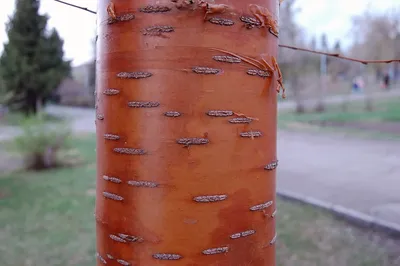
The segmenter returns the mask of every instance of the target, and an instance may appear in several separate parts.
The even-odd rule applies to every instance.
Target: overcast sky
[[[298,5],[302,5],[302,11],[297,17],[298,23],[304,27],[309,35],[314,34],[319,35],[324,32],[328,33],[330,45],[339,38],[345,46],[351,42],[347,36],[350,29],[351,24],[351,16],[362,13],[369,6],[380,12],[396,7],[400,7],[400,0],[297,0]],[[52,0],[41,0],[41,12],[50,14],[49,27],[56,27],[64,41],[64,50],[68,59],[73,59],[73,66],[88,62],[92,57],[92,42],[95,32],[95,15],[77,9],[62,5]],[[1,0],[0,17],[0,52],[3,48],[3,43],[8,39],[5,30],[5,24],[8,20],[8,16],[13,13],[15,0]],[[96,0],[64,0],[71,3],[87,7],[93,10],[97,9]]]

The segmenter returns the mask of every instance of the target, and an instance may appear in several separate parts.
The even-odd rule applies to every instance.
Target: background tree
[[[372,60],[376,60],[384,58],[394,58],[400,54],[400,46],[398,42],[400,38],[400,9],[391,9],[382,13],[378,13],[368,10],[361,14],[352,18],[352,34],[355,41],[350,50],[351,55],[358,58],[364,58]],[[388,65],[382,64],[373,64],[368,67],[367,70],[372,70],[375,74],[376,80],[380,82],[383,72],[388,71],[395,72],[393,71],[399,63],[393,63]],[[354,72],[358,72],[360,69],[355,69]],[[357,64],[353,68],[359,68]]]
[[[46,32],[47,16],[38,14],[40,4],[40,0],[17,0],[16,5],[15,12],[7,25],[8,42],[4,46],[4,51],[0,59],[0,63],[1,73],[4,83],[5,90],[8,96],[5,103],[13,110],[22,111],[27,114],[38,112],[38,107],[47,99],[60,83],[70,72],[70,61],[63,61],[63,41],[54,28],[51,32]]]
[[[325,109],[324,96],[325,95],[327,88],[327,67],[329,63],[326,55],[320,55],[320,75],[319,79],[320,79],[319,85],[317,91],[317,102],[315,107],[315,111],[318,112],[324,112],[326,108]],[[327,36],[324,32],[321,36],[321,50],[327,52],[329,51],[328,42],[328,38]]]
[[[304,82],[302,78],[308,72],[311,61],[307,62],[306,63],[308,55],[291,50],[280,48],[279,51],[280,55],[279,58],[279,62],[285,78],[285,83],[288,88],[289,92],[293,97],[296,103],[296,113],[303,113],[305,109],[302,96],[303,88],[302,83]],[[300,46],[304,45],[303,33],[301,27],[296,23],[295,18],[296,14],[301,10],[295,7],[296,0],[285,0],[280,7],[280,35],[279,37],[281,42],[289,45]]]
[[[95,92],[96,80],[96,70],[97,52],[96,41],[97,37],[96,36],[93,40],[93,46],[92,44],[93,50],[92,55],[93,53],[93,58],[92,62],[89,63],[88,80],[88,84],[90,92],[90,96],[93,97],[93,105],[94,107],[95,97],[96,90]]]
[[[363,14],[352,17],[352,33],[355,40],[350,50],[350,54],[355,57],[376,60],[384,58],[394,58],[400,55],[400,46],[397,40],[400,35],[400,9],[391,9],[381,13],[377,13],[367,9]],[[374,64],[367,66],[356,64],[351,64],[352,68],[350,72],[354,75],[363,75],[367,84],[371,84],[368,79],[368,73],[373,73],[376,79],[376,86],[381,84],[383,75],[385,73],[389,73],[393,79],[396,77],[396,67],[399,63],[394,63],[390,64]],[[371,86],[366,86],[365,91],[365,111],[372,111],[374,106],[373,99],[369,92]]]
[[[346,69],[347,69],[349,64],[345,61],[339,58],[336,58],[332,57],[334,58],[329,58],[328,63],[329,61],[328,68],[328,73],[330,73],[331,79],[333,82],[335,85],[339,78],[339,76],[343,75],[347,72]],[[341,47],[341,44],[340,40],[337,40],[334,45],[333,50],[332,52],[340,54],[343,54],[343,51]]]

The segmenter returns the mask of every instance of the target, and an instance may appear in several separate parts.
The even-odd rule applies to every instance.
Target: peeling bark
[[[111,22],[107,10],[110,0],[98,0],[98,55],[96,91],[97,113],[97,195],[96,199],[97,265],[113,265],[242,266],[275,266],[275,184],[277,161],[276,154],[277,74],[253,69],[260,64],[253,60],[263,54],[277,56],[278,39],[268,31],[268,27],[255,27],[250,31],[242,24],[257,25],[261,23],[249,11],[250,3],[266,7],[277,17],[279,0],[230,0],[223,3],[236,12],[211,13],[202,7],[179,8],[183,3],[169,0],[112,0],[116,18]],[[168,25],[171,33],[167,38],[151,38],[149,32],[167,30],[153,25]],[[215,48],[250,57],[246,62],[234,56],[218,52]]]

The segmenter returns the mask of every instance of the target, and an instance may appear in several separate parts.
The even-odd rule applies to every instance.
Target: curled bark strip
[[[126,79],[137,79],[148,78],[152,76],[152,73],[148,72],[138,71],[140,72],[121,72],[117,74],[118,79],[119,78]]]
[[[157,26],[151,26],[146,28],[142,30],[143,35],[159,36],[163,34],[163,33],[167,33],[174,32],[174,28],[171,26],[161,26],[155,25]]]
[[[226,117],[231,116],[235,113],[233,111],[225,110],[211,110],[206,113],[208,116],[219,117]]]
[[[103,175],[103,179],[106,181],[108,181],[113,183],[120,184],[122,182],[121,179],[114,177],[110,177],[106,175]]]
[[[269,244],[271,245],[275,244],[275,243],[277,239],[277,234],[275,234],[275,235],[272,239]]]
[[[142,149],[128,148],[114,148],[113,151],[117,153],[123,154],[134,155],[142,155],[146,154],[146,151]]]
[[[250,210],[253,211],[257,211],[265,209],[269,207],[273,204],[273,201],[270,201],[257,205],[250,207]]]
[[[277,38],[279,38],[279,37],[278,33],[273,31],[271,27],[270,28],[269,26],[268,31]]]
[[[106,10],[108,14],[111,18],[116,19],[115,5],[114,4],[111,0],[107,6],[107,9]]]
[[[278,37],[278,22],[275,18],[274,20],[272,13],[268,10],[268,8],[255,4],[250,4],[249,7],[250,12],[254,15],[261,24],[261,27],[266,27],[268,28],[270,33],[271,33],[276,37]]]
[[[256,69],[251,69],[247,71],[247,73],[248,75],[257,76],[264,78],[270,77],[271,75],[271,73],[267,71]]]
[[[248,132],[244,132],[240,133],[240,136],[245,138],[245,137],[249,138],[260,137],[262,136],[262,133],[259,131],[250,131]]]
[[[108,254],[107,253],[107,257],[111,260],[115,259],[114,258],[112,255]]]
[[[195,0],[171,0],[171,2],[175,3],[175,7],[179,10],[185,10],[189,9],[193,11],[197,8],[196,7],[197,4]]]
[[[213,24],[224,26],[232,26],[234,25],[234,21],[233,20],[221,18],[213,17],[214,18],[210,18],[208,21]]]
[[[103,194],[104,197],[110,199],[117,201],[122,201],[123,199],[123,197],[116,194],[104,191]]]
[[[104,115],[100,114],[97,114],[96,117],[98,120],[104,120]]]
[[[107,21],[107,24],[111,25],[112,24],[119,22],[124,22],[129,21],[135,19],[135,15],[131,13],[125,13],[127,14],[118,15],[114,18],[110,17]]]
[[[181,113],[180,113],[176,111],[168,111],[164,113],[165,116],[170,117],[177,117],[181,116]]]
[[[97,251],[96,256],[103,264],[107,264],[107,262]]]
[[[249,236],[255,234],[255,230],[248,230],[246,231],[245,231],[233,234],[229,237],[232,239],[236,239]]]
[[[103,90],[105,91],[102,93],[108,96],[116,95],[119,94],[120,91],[119,90],[110,88],[110,89]]]
[[[218,254],[225,253],[229,251],[229,248],[227,247],[219,247],[217,248],[213,248],[204,250],[201,252],[205,255],[213,255]]]
[[[120,136],[113,134],[104,134],[104,138],[107,140],[119,140],[120,138]]]
[[[121,259],[117,259],[117,262],[122,265],[125,266],[127,266],[132,265],[130,263],[126,261]]]
[[[265,166],[264,169],[270,171],[276,169],[278,165],[278,160],[275,160]]]
[[[160,253],[155,253],[157,254],[153,254],[153,258],[155,259],[162,260],[178,260],[182,258],[182,256],[178,254],[174,254]]]
[[[216,55],[218,56],[213,56],[213,58],[214,60],[219,62],[234,63],[241,63],[242,60],[240,58],[232,56],[222,55]]]
[[[147,5],[149,6],[139,8],[139,12],[148,13],[162,13],[171,11],[171,8],[167,6]]]
[[[271,218],[274,218],[276,216],[277,212],[277,210],[276,210],[271,214]]]
[[[180,144],[187,146],[192,145],[204,145],[209,143],[209,140],[205,138],[182,138],[177,140],[177,143]]]
[[[219,74],[221,71],[222,70],[208,67],[199,67],[197,66],[192,68],[192,71],[197,74]]]
[[[157,183],[148,181],[141,181],[132,180],[128,181],[128,184],[132,186],[139,187],[155,188],[159,186]]]
[[[119,233],[118,236],[122,239],[127,242],[142,242],[143,240],[143,238],[135,236],[133,236],[125,234]]]
[[[122,238],[112,234],[108,236],[113,240],[117,242],[123,243],[127,243],[127,241]]]
[[[208,203],[221,201],[226,200],[228,196],[226,195],[211,195],[207,196],[198,196],[193,198],[194,201],[201,203]]]
[[[256,19],[256,18],[245,16],[240,16],[240,18],[239,19],[244,23],[246,28],[249,29],[256,27],[261,27],[261,22]]]
[[[161,104],[158,102],[154,102],[148,101],[150,102],[128,102],[128,106],[130,107],[137,108],[152,108],[157,107]]]
[[[253,120],[251,118],[243,117],[236,117],[238,118],[233,118],[229,120],[229,123],[236,124],[248,124],[252,122]]]

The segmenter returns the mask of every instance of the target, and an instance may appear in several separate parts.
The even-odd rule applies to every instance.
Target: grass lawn
[[[356,102],[349,103],[347,112],[343,112],[340,105],[327,105],[327,111],[323,113],[314,113],[296,114],[292,112],[281,112],[278,118],[282,121],[293,121],[306,122],[318,120],[325,120],[343,122],[365,121],[366,122],[400,122],[400,98],[395,98],[395,99],[375,101],[374,109],[371,113],[364,110],[364,103]]]
[[[77,140],[73,143],[86,160],[86,164],[75,168],[54,170],[38,173],[15,173],[0,177],[0,250],[1,266],[17,266],[27,265],[31,266],[58,265],[62,266],[73,265],[85,266],[90,265],[95,265],[95,234],[94,230],[95,176],[95,141],[93,136]],[[279,237],[277,243],[278,266],[391,266],[400,265],[400,243],[373,232],[369,232],[351,226],[335,219],[329,214],[310,207],[285,201],[279,199],[277,220]]]
[[[278,126],[282,129],[292,130],[329,131],[344,132],[356,135],[376,138],[395,139],[400,139],[400,98],[395,98],[388,100],[374,100],[374,110],[370,112],[365,111],[365,106],[364,102],[349,102],[347,112],[343,112],[341,105],[336,104],[328,105],[325,113],[313,113],[309,112],[302,114],[296,114],[293,112],[281,111],[278,116]]]
[[[8,113],[1,117],[0,118],[0,125],[17,126],[21,124],[25,117],[24,114],[20,113]],[[59,122],[63,120],[60,118],[47,113],[43,113],[43,116],[46,122]]]

